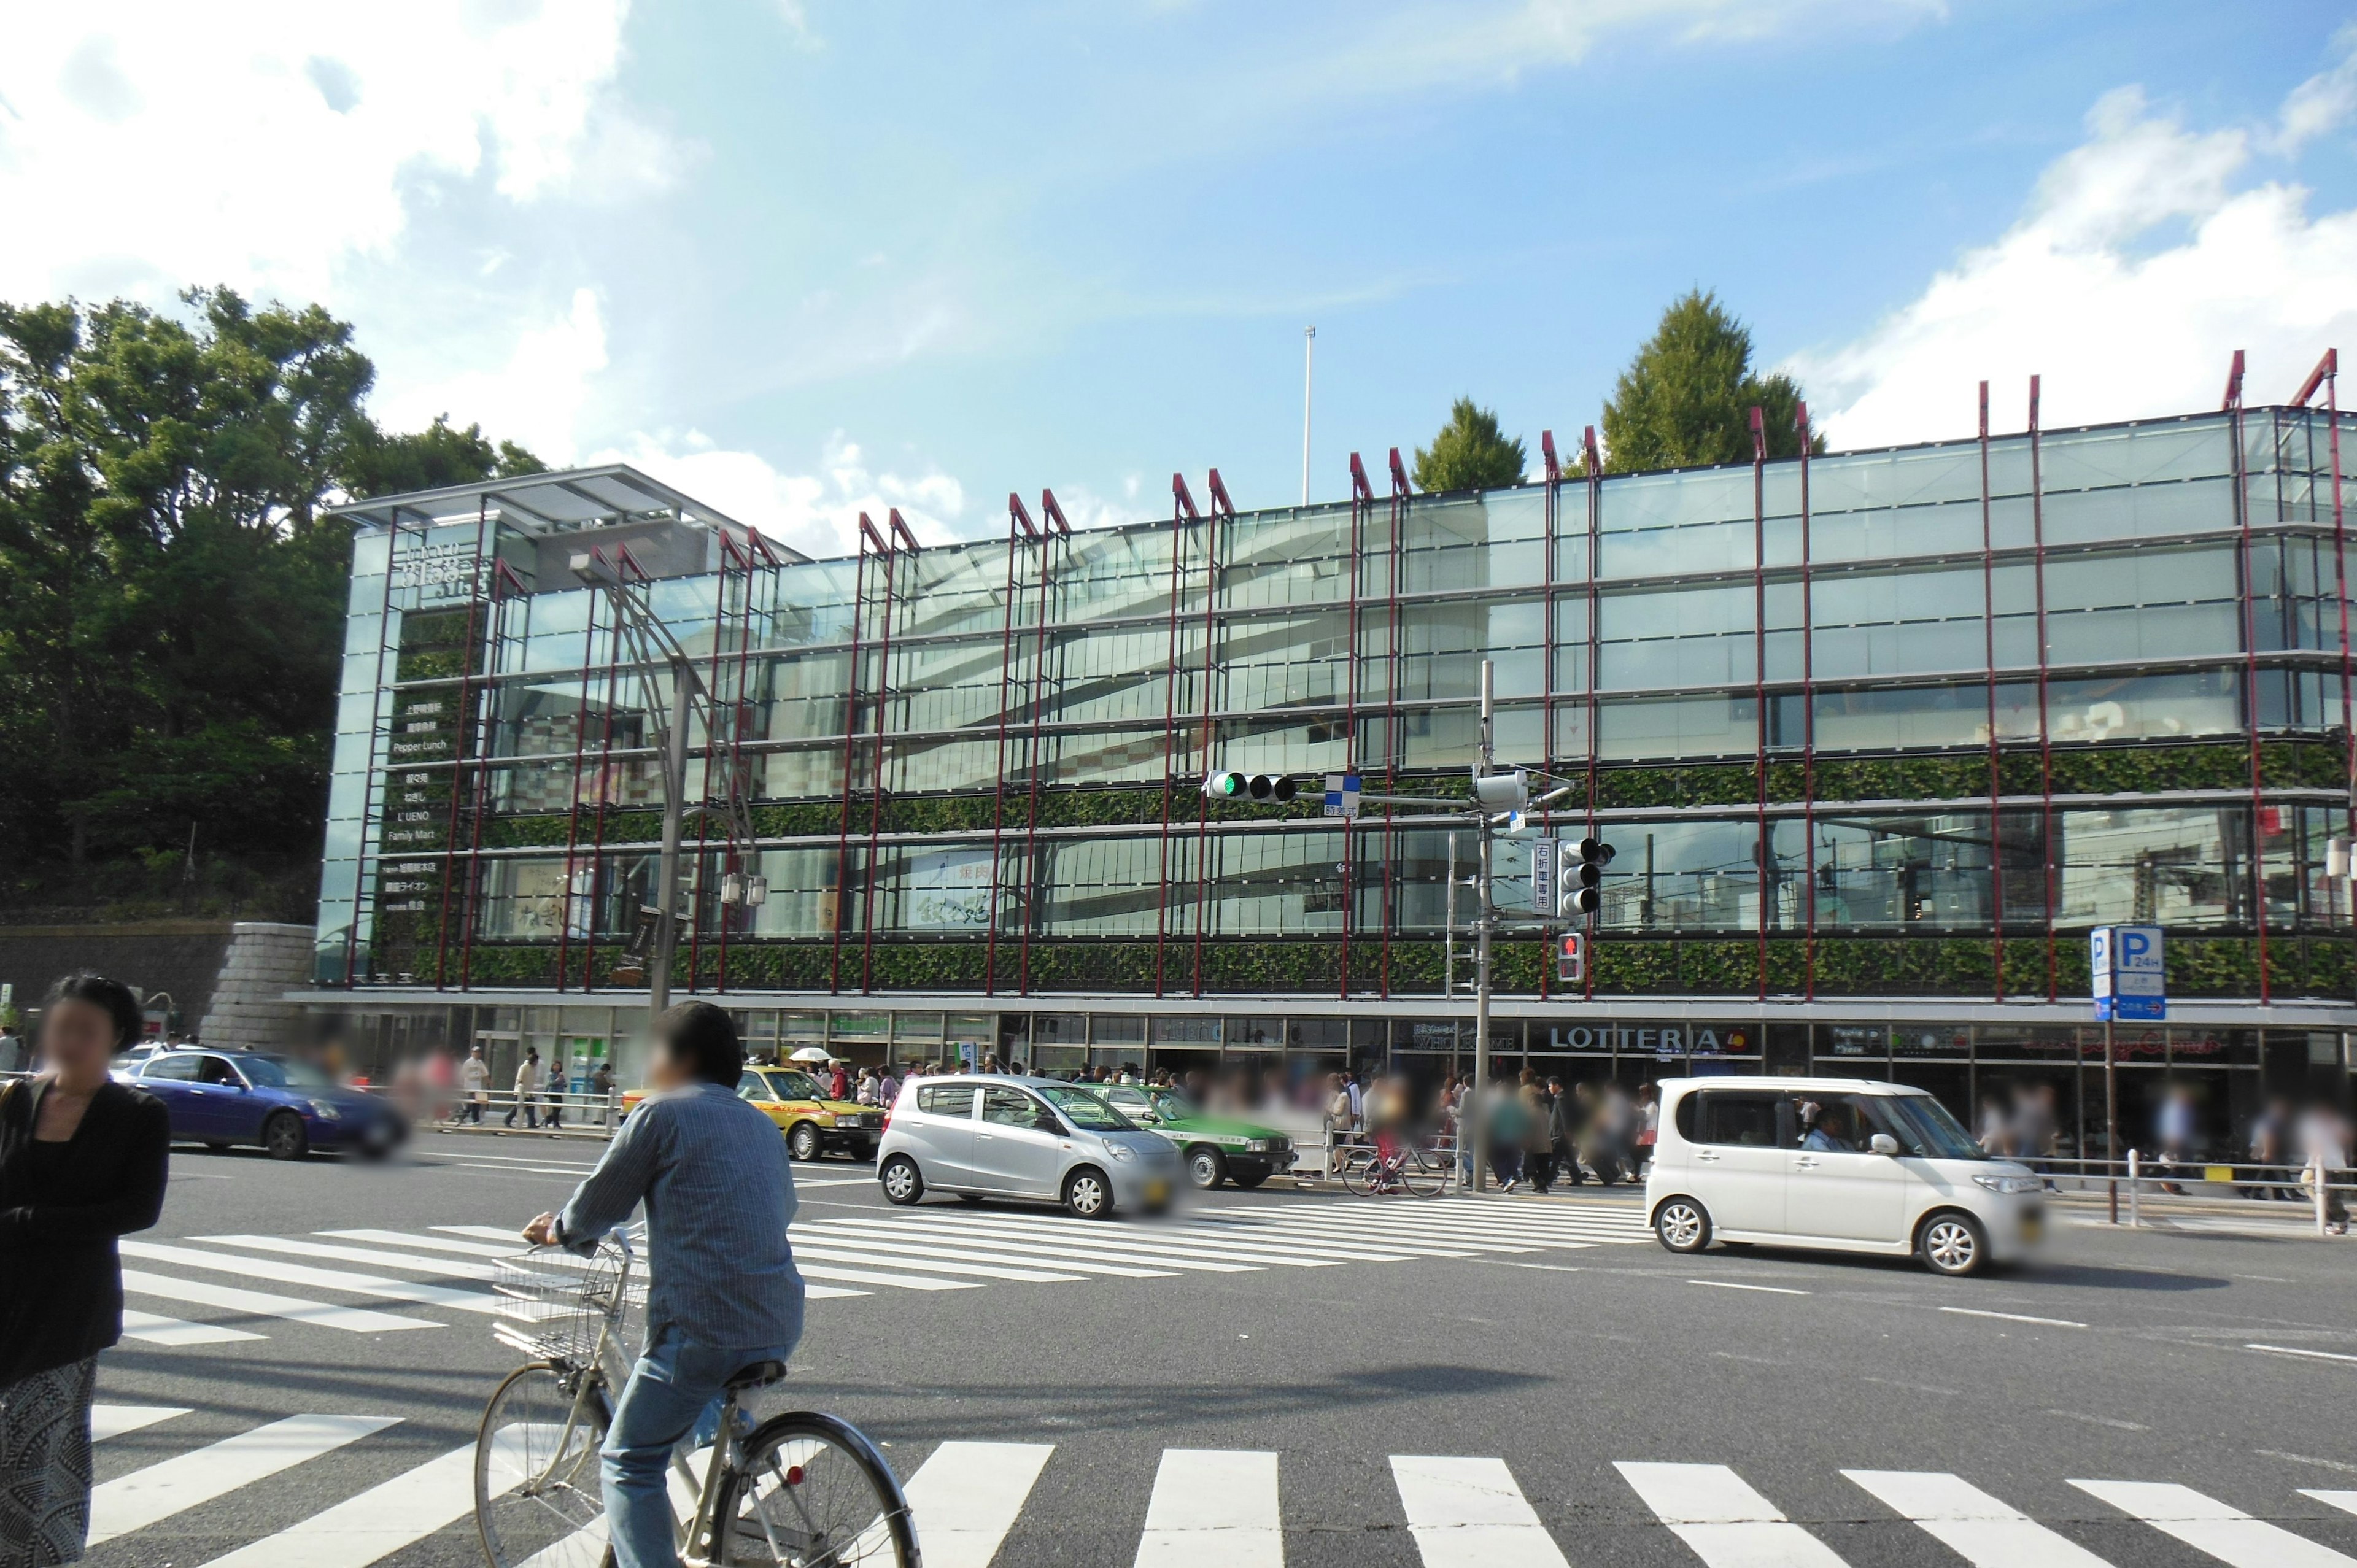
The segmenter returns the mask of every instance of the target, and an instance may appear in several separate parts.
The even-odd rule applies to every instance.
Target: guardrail
[[[2047,1176],[2061,1193],[2104,1198],[2111,1219],[2140,1227],[2145,1213],[2204,1212],[2282,1215],[2294,1206],[2309,1211],[2318,1235],[2339,1233],[2357,1192],[2357,1171],[2328,1165],[2319,1155],[2302,1165],[2158,1158],[2133,1147],[2118,1161],[2072,1157],[2010,1156]]]

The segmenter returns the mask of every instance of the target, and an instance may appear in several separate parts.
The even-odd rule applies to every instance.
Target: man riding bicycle
[[[760,1361],[784,1362],[802,1337],[805,1291],[786,1233],[797,1208],[788,1153],[773,1122],[736,1094],[744,1056],[729,1014],[706,1002],[673,1006],[656,1020],[647,1098],[640,1102],[560,1213],[537,1216],[522,1231],[526,1240],[586,1254],[644,1202],[650,1276],[646,1343],[617,1406],[601,1453],[602,1490],[616,1568],[675,1568],[678,1559],[665,1471],[673,1446],[694,1431],[735,1374]]]

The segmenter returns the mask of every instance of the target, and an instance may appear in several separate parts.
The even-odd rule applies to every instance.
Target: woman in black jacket
[[[40,1077],[9,1082],[0,1092],[0,1568],[73,1563],[81,1559],[88,1529],[91,1477],[90,1422],[97,1355],[122,1336],[123,1289],[116,1239],[156,1224],[165,1194],[170,1131],[167,1112],[157,1099],[109,1078],[110,1058],[140,1031],[138,1004],[122,983],[84,972],[57,981],[42,1004]]]

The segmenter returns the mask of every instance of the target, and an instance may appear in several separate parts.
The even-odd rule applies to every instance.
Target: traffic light
[[[1261,803],[1285,803],[1294,800],[1298,792],[1296,781],[1290,777],[1215,770],[1207,776],[1202,786],[1206,795],[1215,800],[1251,801]]]
[[[1585,983],[1586,940],[1584,934],[1574,932],[1561,933],[1557,940],[1556,955],[1558,982],[1566,985]]]
[[[1559,914],[1594,914],[1600,907],[1600,882],[1604,867],[1609,864],[1614,854],[1613,845],[1593,837],[1560,840],[1558,845]]]
[[[1491,811],[1519,811],[1529,803],[1528,770],[1522,767],[1487,775],[1476,774],[1472,780],[1473,794],[1478,803]]]

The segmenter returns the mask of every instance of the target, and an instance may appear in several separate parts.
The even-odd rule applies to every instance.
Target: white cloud
[[[612,93],[628,0],[416,0],[403,5],[352,5],[269,0],[242,7],[233,20],[207,5],[124,0],[117,4],[15,7],[0,58],[0,211],[11,216],[0,259],[0,299],[124,295],[162,304],[188,285],[223,281],[255,294],[333,301],[337,266],[354,255],[383,255],[405,229],[419,177],[472,178],[487,169],[498,195],[519,203],[554,195],[609,199],[665,182],[693,154],[631,117]]]
[[[865,511],[881,531],[890,510],[897,507],[921,543],[936,543],[990,531],[989,519],[967,519],[967,496],[958,479],[929,467],[914,475],[874,468],[862,449],[838,430],[824,443],[817,473],[788,473],[755,452],[720,448],[699,430],[680,433],[640,434],[619,446],[595,453],[587,462],[624,461],[737,520],[816,558],[855,553],[858,516]]]
[[[2294,150],[2346,121],[2357,107],[2357,74],[2344,33],[2341,61],[2292,91],[2274,126],[2193,131],[2130,86],[2104,95],[2087,116],[2088,139],[2047,167],[2017,222],[1993,243],[1966,252],[1911,302],[1850,343],[1789,361],[1826,414],[1819,422],[1839,446],[1860,447],[1946,436],[1972,427],[1975,382],[1990,380],[2001,427],[2019,427],[2029,373],[2042,374],[2042,419],[2058,426],[2215,407],[2233,349],[2249,350],[2246,397],[2255,403],[2287,397],[2327,347],[2357,333],[2357,209],[2312,214],[2307,189],[2281,178],[2248,183],[2250,163],[2264,152]]]
[[[439,413],[447,413],[458,424],[479,423],[492,439],[514,440],[554,467],[574,461],[585,411],[590,404],[595,379],[608,365],[607,335],[597,292],[587,286],[576,289],[567,306],[521,328],[505,362],[491,367],[462,369],[442,376],[400,381],[380,392],[371,404],[373,413],[388,428],[420,428]]]

